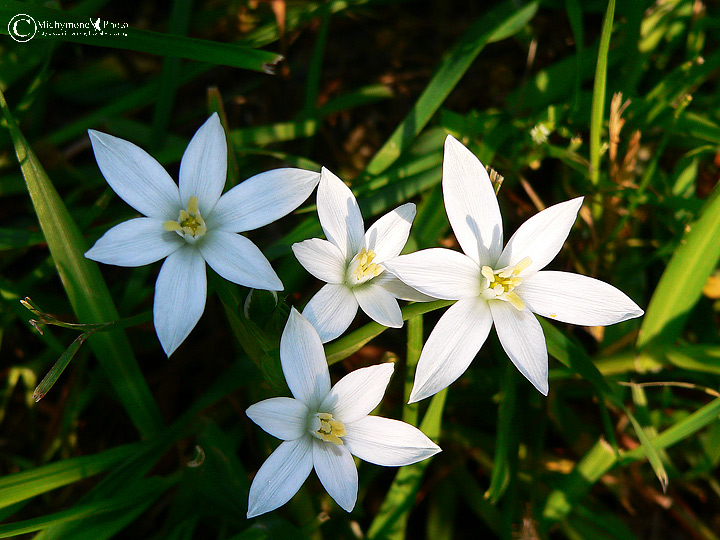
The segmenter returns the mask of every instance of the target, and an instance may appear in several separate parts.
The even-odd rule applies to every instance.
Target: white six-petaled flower
[[[181,160],[178,186],[159,163],[141,148],[125,140],[93,130],[89,133],[98,166],[111,188],[127,203],[146,217],[132,219],[115,226],[105,233],[85,255],[90,259],[108,264],[132,267],[145,265],[167,257],[157,277],[153,309],[154,325],[163,350],[169,357],[193,329],[204,310],[207,295],[206,262],[222,277],[232,282],[256,289],[283,290],[282,283],[263,254],[251,241],[237,233],[259,228],[291,212],[308,197],[319,181],[319,173],[291,168],[276,169],[256,175],[221,195],[225,184],[227,168],[227,142],[218,115],[214,113],[194,135]]]
[[[315,238],[294,244],[292,248],[296,257],[309,273],[327,283],[310,300],[302,313],[316,328],[323,342],[335,339],[349,327],[357,312],[358,306],[371,318],[384,326],[399,328],[404,323],[397,299],[421,301],[433,300],[416,291],[385,271],[383,263],[399,255],[407,241],[415,214],[415,204],[407,203],[380,218],[365,232],[362,216],[357,201],[349,188],[333,173],[323,167],[317,194],[317,208],[319,219],[327,240]]]
[[[402,256],[386,263],[386,269],[420,292],[439,298],[457,301],[441,318],[429,337],[419,359],[410,402],[418,401],[434,394],[455,381],[468,367],[485,341],[494,322],[500,342],[511,360],[524,376],[544,395],[548,393],[548,361],[544,333],[534,313],[559,321],[588,326],[605,326],[643,315],[643,311],[626,295],[611,285],[593,278],[565,272],[541,271],[558,253],[567,237],[582,203],[582,197],[554,205],[540,212],[522,224],[503,249],[502,222],[498,203],[486,170],[477,158],[451,135],[445,141],[442,185],[446,210],[451,226],[464,253],[439,248],[429,249]]]
[[[418,429],[404,422],[368,415],[380,403],[395,366],[389,363],[358,369],[345,376],[331,388],[329,372],[321,340],[312,325],[293,308],[281,338],[280,355],[283,372],[294,398],[280,397],[267,399],[249,407],[246,414],[265,431],[283,441],[259,469],[250,488],[247,517],[251,518],[278,508],[292,498],[314,468],[322,484],[333,499],[348,512],[353,509],[357,498],[358,476],[352,456],[383,466],[404,466],[423,460],[439,452],[440,448]]]

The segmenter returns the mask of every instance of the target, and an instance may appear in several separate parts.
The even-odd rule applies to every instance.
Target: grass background
[[[255,540],[292,538],[567,539],[715,539],[720,537],[720,425],[718,305],[720,126],[717,34],[720,18],[717,2],[699,0],[486,2],[331,0],[326,2],[234,1],[117,2],[89,0],[63,3],[5,2],[0,7],[0,77],[4,126],[0,135],[0,535],[50,539],[118,538]],[[419,425],[445,450],[431,460],[397,470],[361,463],[359,503],[350,515],[338,508],[312,475],[295,499],[276,512],[246,522],[248,482],[277,442],[246,419],[244,408],[263,398],[287,394],[277,358],[278,340],[290,305],[301,307],[320,285],[291,257],[291,242],[322,235],[311,200],[295,214],[249,235],[267,254],[286,286],[277,305],[269,294],[232,286],[213,275],[205,314],[186,342],[168,361],[157,342],[149,317],[158,264],[134,269],[98,265],[81,255],[106,229],[134,215],[108,188],[94,161],[85,129],[99,129],[147,148],[177,178],[178,162],[191,135],[213,110],[221,113],[231,150],[227,187],[268,168],[291,165],[318,170],[323,164],[351,184],[367,221],[410,199],[419,206],[408,249],[440,245],[458,248],[445,216],[440,188],[443,139],[451,132],[505,178],[499,196],[507,236],[541,208],[583,194],[586,202],[564,248],[550,267],[594,276],[621,288],[646,310],[646,317],[606,328],[582,328],[543,322],[550,358],[550,395],[544,399],[517,373],[492,333],[468,372],[447,390],[418,405],[404,405],[420,349],[447,302],[406,306],[406,327],[386,332],[360,314],[347,335],[326,346],[333,380],[358,367],[395,359],[399,365],[379,413]],[[15,42],[7,33],[7,21],[20,12],[41,20],[81,22],[94,18],[128,24],[127,36],[89,35]],[[37,404],[32,392],[57,361],[68,366]],[[132,318],[95,334],[90,324]],[[32,312],[19,302],[27,296],[40,311]]]

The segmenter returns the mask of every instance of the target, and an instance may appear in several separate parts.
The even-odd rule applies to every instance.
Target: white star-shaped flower
[[[314,238],[294,244],[292,248],[296,257],[309,273],[327,283],[310,300],[302,313],[316,328],[323,342],[335,339],[347,329],[356,315],[358,306],[371,318],[384,326],[399,328],[404,323],[397,299],[421,301],[434,300],[419,293],[384,270],[384,263],[400,254],[408,239],[411,225],[415,215],[415,204],[407,203],[380,218],[365,232],[362,216],[357,202],[350,189],[333,173],[323,167],[317,194],[317,208],[319,219],[327,240]]]
[[[643,311],[625,294],[605,282],[572,273],[542,270],[558,253],[567,237],[582,203],[582,197],[554,205],[540,212],[522,224],[503,249],[502,222],[498,203],[486,170],[477,158],[452,136],[448,136],[445,143],[442,184],[445,204],[450,224],[464,253],[438,248],[424,250],[401,256],[385,264],[387,270],[421,292],[438,298],[457,301],[441,318],[429,337],[419,359],[410,402],[418,401],[432,395],[451,384],[467,369],[486,339],[494,322],[502,347],[520,372],[544,395],[548,393],[548,360],[544,334],[534,313],[559,321],[588,326],[605,326],[643,315]]]
[[[281,338],[280,357],[284,375],[294,398],[280,397],[267,399],[251,406],[246,411],[249,418],[267,432],[283,441],[259,469],[250,487],[247,517],[251,518],[278,508],[291,499],[314,468],[322,484],[333,499],[348,512],[353,509],[357,498],[358,477],[353,455],[368,462],[385,466],[404,466],[423,460],[439,452],[440,448],[418,429],[404,422],[368,415],[380,403],[395,366],[389,363],[358,369],[345,376],[331,388],[329,372],[322,344],[316,330],[302,315],[293,308]]]
[[[127,203],[146,217],[131,219],[108,230],[85,255],[90,259],[107,264],[131,267],[141,266],[166,258],[157,277],[153,311],[154,323],[160,343],[168,356],[182,343],[197,323],[204,310],[207,295],[206,262],[222,277],[232,282],[256,289],[283,290],[283,285],[264,255],[251,241],[237,233],[259,228],[291,212],[308,197],[319,181],[319,173],[291,168],[283,168],[265,172],[248,179],[221,196],[225,184],[227,167],[227,142],[218,114],[213,114],[194,135],[182,157],[178,186],[159,163],[141,148],[125,140],[93,130],[89,133],[98,166],[111,188]]]

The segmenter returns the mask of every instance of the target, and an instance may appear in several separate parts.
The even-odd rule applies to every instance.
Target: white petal
[[[220,230],[211,230],[196,245],[209,265],[221,276],[231,282],[256,289],[279,291],[283,290],[283,285],[267,259],[255,244],[246,238],[238,234]]]
[[[328,493],[336,502],[342,508],[348,512],[352,511],[356,502],[358,490],[358,476],[356,467],[351,454],[345,446],[322,441],[316,440],[313,443],[313,461],[316,473]]]
[[[311,410],[315,410],[330,390],[330,377],[324,350],[318,334],[311,324],[293,307],[281,337],[280,346],[280,356],[282,368],[289,388],[295,398],[306,404]]]
[[[162,220],[151,218],[135,218],[119,224],[108,230],[85,254],[87,258],[100,262],[119,266],[134,267],[146,265],[166,257],[184,245],[185,241],[175,233],[164,230]]]
[[[519,275],[526,277],[531,275],[545,267],[559,252],[568,235],[583,201],[583,196],[551,206],[531,217],[521,225],[508,242],[499,259],[495,268],[502,268],[506,266],[513,266],[526,257],[531,258],[531,264]]]
[[[265,431],[270,434],[283,440],[293,440],[307,435],[307,419],[310,411],[306,405],[298,400],[286,397],[277,397],[264,400],[249,407],[246,411],[247,416]]]
[[[394,365],[391,361],[383,364],[358,369],[348,374],[335,384],[329,393],[322,402],[319,408],[320,412],[329,412],[336,418],[344,423],[354,422],[368,415],[381,401],[394,370]]]
[[[404,422],[375,416],[368,416],[350,424],[346,424],[347,434],[343,439],[350,452],[357,457],[368,462],[383,466],[404,466],[421,461],[441,451],[442,450],[418,429]]]
[[[489,303],[499,340],[508,356],[522,374],[544,395],[548,395],[548,361],[546,344],[542,329],[535,315],[527,309],[519,311],[508,302],[494,300]]]
[[[449,308],[441,318],[431,333],[421,353],[409,402],[413,403],[433,395],[448,386],[464,373],[484,343],[492,325],[492,318],[486,301],[480,298],[462,299]]]
[[[339,284],[344,282],[347,265],[344,255],[340,252],[339,248],[327,240],[312,238],[292,245],[293,252],[298,260],[305,269],[316,278],[329,283]]]
[[[474,154],[449,134],[445,141],[442,184],[444,201],[448,218],[458,241],[464,252],[480,265],[493,265],[501,253],[503,239],[502,220],[497,199],[486,169]]]
[[[196,325],[204,310],[207,293],[207,285],[205,263],[200,253],[193,246],[187,245],[170,254],[163,264],[157,278],[153,309],[153,317],[157,335],[168,358],[185,339]]]
[[[375,252],[376,256],[373,262],[379,263],[398,256],[407,242],[411,226],[416,213],[415,204],[407,203],[386,214],[374,223],[364,235],[364,247]]]
[[[227,173],[227,143],[224,130],[217,113],[214,114],[197,130],[186,149],[181,161],[179,176],[179,187],[181,204],[186,207],[191,196],[197,196],[199,203],[201,216],[209,216],[220,197],[225,184]]]
[[[558,321],[587,326],[606,326],[641,316],[644,312],[639,306],[620,290],[609,284],[593,278],[572,273],[553,271],[541,271],[525,279],[516,291],[532,312]]]
[[[323,167],[317,195],[317,209],[320,222],[327,239],[337,246],[343,254],[346,261],[350,261],[359,251],[363,244],[364,226],[359,207],[355,198],[351,191],[338,177]]]
[[[340,336],[351,324],[357,312],[358,304],[352,292],[347,286],[339,284],[326,284],[309,301],[302,313],[316,329],[323,343],[330,341]]]
[[[320,177],[319,173],[295,168],[280,168],[261,173],[250,178],[231,189],[221,197],[212,213],[207,217],[208,226],[234,232],[240,232],[253,230],[273,222],[294,210],[307,199],[319,181]]]
[[[403,282],[389,271],[386,271],[372,279],[373,284],[382,287],[394,296],[399,299],[408,301],[425,302],[437,300],[437,298],[421,293]]]
[[[397,300],[390,292],[379,286],[370,282],[368,283],[354,287],[352,291],[361,309],[373,320],[386,327],[399,328],[403,325],[402,313],[399,307]]]
[[[435,298],[453,300],[479,296],[482,276],[479,267],[470,257],[458,252],[442,248],[431,248],[400,256],[384,263],[385,268],[404,282],[419,291]]]
[[[247,519],[251,518],[276,509],[284,504],[294,496],[307,478],[313,468],[312,437],[308,436],[291,441],[283,442],[267,459],[254,477],[249,493]]]
[[[113,191],[127,203],[143,215],[164,220],[177,220],[180,209],[180,201],[178,187],[162,166],[144,150],[126,140],[93,130],[88,130],[96,160],[103,175]]]

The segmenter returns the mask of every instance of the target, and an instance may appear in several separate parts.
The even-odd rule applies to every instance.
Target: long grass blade
[[[81,322],[100,323],[118,320],[119,316],[98,268],[97,264],[83,257],[87,247],[77,226],[40,163],[17,126],[3,95],[0,92],[0,104],[9,127],[17,156],[38,219],[66,293],[76,315]],[[115,330],[94,335],[89,342],[107,377],[136,427],[144,437],[157,431],[162,425],[161,415],[135,360],[131,347],[123,332]]]

